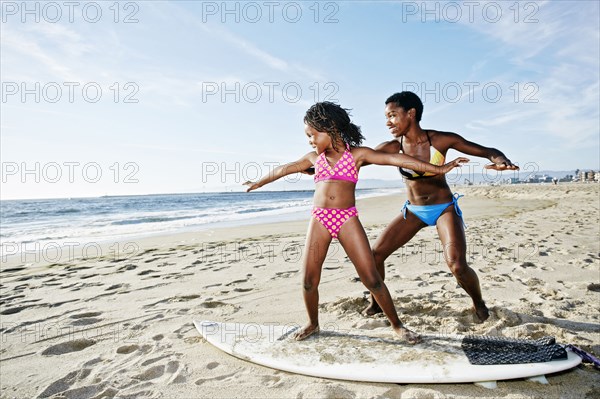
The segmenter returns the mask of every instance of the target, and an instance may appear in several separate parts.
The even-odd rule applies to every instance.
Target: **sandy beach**
[[[130,251],[104,252],[98,257],[65,256],[58,260],[13,257],[2,262],[0,306],[2,341],[0,355],[2,398],[355,398],[600,398],[600,372],[587,365],[548,376],[549,386],[523,380],[502,381],[494,391],[472,384],[374,384],[321,379],[277,371],[234,358],[203,341],[192,324],[193,319],[261,323],[305,323],[306,317],[299,280],[308,214],[303,220],[153,237],[129,243]],[[469,297],[457,285],[445,263],[435,228],[424,229],[404,248],[396,252],[386,263],[386,281],[402,320],[414,330],[424,333],[504,335],[517,338],[555,337],[559,343],[576,345],[600,358],[600,185],[576,183],[553,185],[472,186],[456,188],[467,226],[468,261],[478,274],[491,315],[482,325],[474,321]],[[359,313],[366,305],[365,290],[339,244],[334,241],[325,264],[320,287],[320,324],[333,323],[341,328],[362,331],[390,331],[384,317],[366,318]],[[399,195],[363,199],[356,206],[372,244],[392,217],[398,215],[406,197]]]

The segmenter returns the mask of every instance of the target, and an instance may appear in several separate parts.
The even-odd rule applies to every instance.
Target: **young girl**
[[[458,158],[442,166],[436,166],[403,154],[388,154],[375,151],[367,147],[358,147],[364,138],[359,127],[352,123],[346,110],[338,105],[328,101],[314,104],[307,112],[304,118],[305,132],[314,151],[308,153],[298,160],[278,167],[256,182],[245,182],[249,187],[246,191],[252,191],[287,175],[304,171],[314,166],[314,178],[316,185],[314,197],[314,205],[306,239],[306,251],[303,261],[303,296],[309,319],[309,323],[295,334],[295,340],[302,340],[319,331],[318,312],[319,295],[318,290],[322,268],[330,244],[333,238],[337,238],[355,267],[362,282],[369,290],[388,318],[395,332],[406,341],[412,344],[420,342],[420,336],[404,327],[397,314],[389,291],[377,271],[367,236],[358,218],[358,213],[355,207],[355,188],[360,167],[364,164],[391,165],[437,174],[443,174],[469,160],[465,158]]]

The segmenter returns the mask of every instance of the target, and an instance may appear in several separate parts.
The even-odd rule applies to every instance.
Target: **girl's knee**
[[[377,292],[381,290],[383,286],[383,284],[381,278],[377,275],[372,275],[370,276],[362,277],[361,280],[367,289],[371,292]]]
[[[303,281],[303,289],[306,291],[311,291],[317,288],[319,283],[319,282],[318,278],[313,277],[309,276],[306,276]]]

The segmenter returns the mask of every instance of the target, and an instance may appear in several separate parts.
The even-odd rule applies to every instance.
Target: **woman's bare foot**
[[[314,334],[318,333],[320,329],[318,325],[315,325],[309,324],[294,334],[293,337],[296,341],[301,341],[309,337]]]
[[[489,318],[489,311],[487,307],[483,301],[482,302],[476,305],[474,305],[474,310],[476,315],[480,322],[481,323],[482,323]]]
[[[395,328],[394,330],[402,339],[408,343],[413,345],[421,342],[422,341],[422,337],[418,334],[410,330],[405,327],[401,326],[402,327]]]
[[[383,311],[379,306],[376,301],[372,300],[368,307],[364,309],[361,313],[364,316],[373,316],[377,314],[383,313]]]

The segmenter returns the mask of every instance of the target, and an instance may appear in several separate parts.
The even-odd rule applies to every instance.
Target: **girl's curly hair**
[[[343,108],[339,105],[334,103],[325,101],[317,103],[310,107],[307,111],[304,118],[304,123],[316,130],[322,132],[326,132],[331,138],[335,150],[335,144],[340,138],[343,142],[351,147],[359,147],[364,139],[360,127],[351,122],[348,109]]]

